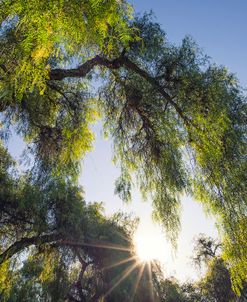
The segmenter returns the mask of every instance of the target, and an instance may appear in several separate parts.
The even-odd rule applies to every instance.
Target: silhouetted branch
[[[86,76],[89,72],[93,70],[94,67],[99,66],[105,67],[109,69],[118,69],[122,67],[126,67],[127,69],[132,71],[139,75],[143,78],[157,90],[174,108],[180,117],[182,118],[186,125],[192,124],[191,120],[185,116],[182,110],[178,105],[172,98],[163,88],[157,80],[153,77],[149,75],[146,71],[142,69],[133,62],[126,56],[122,55],[117,58],[113,60],[110,60],[106,58],[96,55],[95,57],[87,61],[78,67],[71,69],[54,69],[50,71],[50,80],[62,80],[65,78],[74,77],[82,78]]]

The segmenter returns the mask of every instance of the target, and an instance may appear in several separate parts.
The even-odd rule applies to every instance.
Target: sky
[[[247,51],[247,0],[154,0],[131,0],[130,2],[134,7],[136,12],[141,13],[152,10],[156,17],[156,21],[161,24],[167,35],[169,41],[179,44],[185,35],[189,35],[193,37],[201,48],[211,57],[213,62],[227,66],[231,72],[236,73],[243,86],[247,87],[247,75],[246,77],[247,63],[246,57]]]
[[[213,219],[205,215],[201,205],[188,196],[182,198],[181,231],[178,240],[178,247],[176,254],[165,238],[165,234],[161,230],[160,226],[153,223],[151,216],[152,210],[151,201],[143,202],[137,189],[134,191],[132,203],[125,205],[114,193],[114,183],[119,174],[119,169],[112,164],[112,148],[111,141],[103,139],[100,122],[93,127],[96,134],[96,139],[93,152],[87,155],[84,161],[80,182],[84,186],[86,201],[100,201],[104,202],[107,214],[111,214],[119,210],[129,212],[140,217],[140,225],[136,236],[145,240],[157,251],[164,268],[165,276],[175,276],[179,280],[196,279],[198,275],[191,263],[191,259],[193,247],[193,238],[200,233],[204,233],[210,236],[217,237]],[[241,0],[172,0],[168,1],[164,0],[131,0],[137,14],[152,10],[157,20],[166,32],[169,41],[179,44],[185,35],[191,35],[207,55],[211,57],[213,62],[228,67],[230,71],[236,74],[242,86],[247,88],[247,62],[246,58],[247,50],[247,0]],[[9,145],[9,150],[15,157],[19,157],[23,143],[15,136]]]
[[[126,206],[114,193],[114,183],[119,174],[119,170],[111,163],[112,154],[111,141],[102,139],[100,125],[96,125],[95,129],[97,136],[94,151],[87,156],[85,161],[82,175],[79,182],[84,185],[87,201],[104,201],[107,215],[119,210],[131,212],[141,218],[137,234],[137,238],[142,238],[157,250],[159,258],[162,262],[166,276],[174,276],[181,281],[197,279],[200,275],[192,265],[191,258],[193,251],[193,239],[201,233],[217,238],[217,233],[213,219],[206,216],[200,204],[188,196],[182,199],[181,231],[178,240],[178,248],[176,252],[171,248],[159,226],[154,224],[151,217],[152,210],[151,201],[143,202],[137,190],[133,193],[133,202]],[[238,77],[242,86],[247,88],[247,78],[246,74],[247,66],[246,56],[247,52],[247,23],[246,19],[247,9],[247,1],[243,0],[206,0],[202,1],[196,0],[131,0],[136,13],[141,13],[152,10],[157,21],[166,32],[169,41],[176,44],[180,43],[184,36],[189,35],[194,38],[203,51],[212,58],[212,62],[225,66]]]

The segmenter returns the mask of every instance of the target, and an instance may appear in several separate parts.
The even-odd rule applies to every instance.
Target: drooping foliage
[[[125,44],[131,39],[132,32],[126,24],[125,20],[131,13],[130,7],[124,1],[103,1],[53,1],[49,3],[45,1],[3,1],[0,11],[1,29],[0,33],[1,37],[0,41],[1,55],[0,61],[1,71],[0,93],[1,99],[1,111],[6,110],[8,119],[18,121],[18,131],[24,135],[27,141],[36,142],[33,152],[50,164],[59,159],[60,167],[65,165],[72,169],[78,172],[74,164],[90,149],[93,136],[89,129],[88,123],[93,121],[95,117],[87,87],[87,81],[62,84],[62,88],[53,85],[47,86],[47,82],[51,68],[64,66],[82,62],[96,52],[101,52],[111,55],[117,50],[119,42]],[[54,159],[56,153],[59,158]]]
[[[246,251],[246,218],[247,213],[246,202],[246,100],[235,76],[229,73],[225,67],[212,65],[190,38],[185,38],[180,46],[176,47],[168,43],[165,35],[157,24],[150,23],[147,17],[135,21],[141,32],[141,41],[134,43],[128,54],[128,59],[136,64],[129,70],[114,71],[107,90],[105,99],[106,113],[106,126],[110,126],[111,133],[115,140],[116,152],[122,161],[122,182],[116,187],[130,194],[130,173],[137,170],[137,179],[144,194],[151,192],[154,208],[154,216],[172,233],[177,230],[178,223],[179,193],[192,192],[196,199],[202,201],[206,210],[217,218],[220,231],[224,239],[225,258],[232,263],[231,269],[236,281],[236,286],[241,285],[241,278],[245,279],[247,266]]]
[[[34,1],[14,1],[2,0],[0,11],[1,28],[0,35],[1,56],[0,61],[0,105],[3,123],[2,136],[7,136],[8,126],[15,124],[18,132],[24,136],[35,157],[35,179],[39,181],[43,177],[63,177],[65,184],[78,176],[79,172],[78,164],[83,155],[90,150],[93,138],[89,124],[100,114],[103,120],[105,132],[112,137],[116,162],[120,165],[122,173],[116,184],[116,190],[125,201],[131,199],[131,189],[133,182],[137,182],[144,198],[152,198],[154,211],[153,215],[165,228],[169,237],[174,241],[179,228],[179,211],[180,199],[183,194],[189,193],[204,204],[207,211],[216,217],[222,239],[223,257],[229,264],[236,292],[240,288],[247,275],[247,246],[246,229],[247,225],[246,180],[246,98],[235,76],[228,72],[226,68],[212,64],[191,38],[186,37],[178,47],[169,43],[165,34],[158,24],[152,21],[149,15],[132,18],[130,6],[124,1]],[[21,215],[21,202],[27,203],[31,188],[18,182],[21,198],[15,198],[17,215]],[[40,199],[38,191],[33,213],[38,215],[43,227],[48,202]],[[67,203],[61,198],[59,219],[67,215]],[[47,185],[47,198],[54,191]]]

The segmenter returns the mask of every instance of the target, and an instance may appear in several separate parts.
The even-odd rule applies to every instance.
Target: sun
[[[150,262],[154,260],[159,260],[157,261],[163,262],[165,258],[164,238],[161,237],[160,234],[150,233],[145,233],[137,232],[134,237],[135,249],[135,251],[140,261],[145,262]]]

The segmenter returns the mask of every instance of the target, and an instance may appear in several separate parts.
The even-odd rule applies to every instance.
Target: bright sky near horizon
[[[198,43],[205,53],[212,57],[212,61],[226,66],[234,73],[236,73],[242,85],[247,88],[247,62],[246,58],[247,50],[247,0],[206,0],[202,1],[196,0],[131,0],[136,12],[153,11],[157,21],[167,33],[168,40],[178,44],[185,35],[191,35]],[[114,193],[114,183],[119,174],[119,170],[112,165],[111,141],[102,140],[100,123],[94,127],[97,135],[94,151],[86,156],[80,183],[85,187],[86,201],[104,201],[107,215],[119,210],[132,212],[141,218],[140,227],[138,231],[138,237],[150,238],[150,245],[154,245],[158,240],[164,244],[155,247],[163,257],[164,268],[167,275],[173,275],[182,281],[188,278],[195,278],[196,274],[191,264],[190,256],[192,255],[192,238],[200,233],[205,233],[211,236],[216,236],[216,232],[211,219],[206,218],[200,205],[188,197],[183,198],[182,227],[178,242],[178,249],[176,257],[172,255],[172,251],[159,227],[154,225],[151,218],[151,202],[142,202],[138,191],[133,193],[133,202],[126,206]],[[15,142],[11,141],[9,148],[13,155],[18,156],[23,145],[15,136]]]

